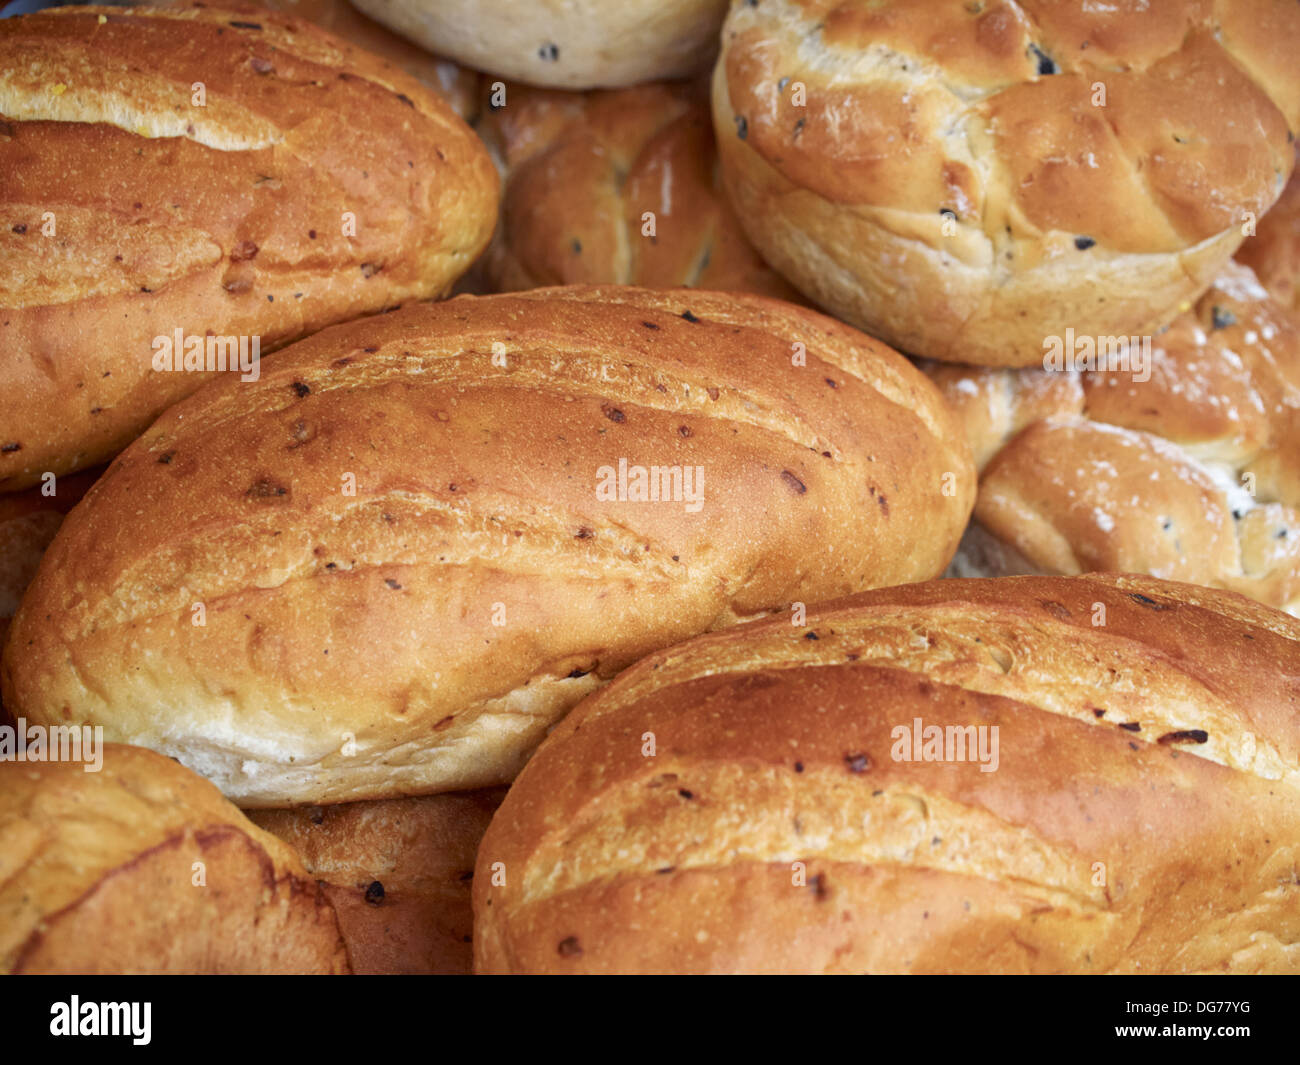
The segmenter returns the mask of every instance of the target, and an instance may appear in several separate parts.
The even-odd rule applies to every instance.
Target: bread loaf
[[[222,9],[242,12],[268,10],[305,19],[345,42],[391,62],[439,93],[460,117],[468,121],[477,114],[480,75],[451,61],[433,55],[364,15],[345,0],[224,0]],[[196,6],[195,0],[158,0],[143,6],[180,8]]]
[[[304,22],[269,12],[257,18],[207,7],[178,10],[104,8],[56,9],[0,22],[0,491],[21,490],[49,470],[59,474],[103,462],[143,430],[157,414],[242,354],[246,374],[261,354],[332,322],[444,292],[486,244],[494,222],[498,180],[483,145],[437,95],[400,70]]]
[[[1045,337],[1075,332],[1105,335],[1150,334],[1205,289],[1242,240],[1245,228],[1276,200],[1295,164],[1291,139],[1300,122],[1300,5],[1279,0],[1227,3],[1169,0],[1156,4],[1095,4],[1085,0],[992,0],[980,3],[878,3],[865,0],[766,0],[732,6],[714,79],[714,116],[724,177],[742,226],[765,259],[818,304],[909,354],[978,365],[1041,365]]]
[[[44,485],[16,493],[0,494],[0,619],[7,619],[15,613],[22,595],[36,571],[41,556],[67,513],[80,499],[103,470],[96,469],[48,481],[50,495]]]
[[[477,846],[505,792],[494,790],[285,810],[250,811],[251,820],[292,847],[321,886],[337,914],[352,970],[359,974],[468,974],[472,968],[472,932],[471,889]]]
[[[543,0],[522,4],[514,0],[355,0],[356,6],[376,20],[434,52],[490,74],[541,86],[566,89],[617,88],[652,80],[686,77],[704,69],[716,53],[718,31],[728,0]]]
[[[346,973],[346,958],[332,908],[288,847],[253,825],[211,785],[171,760],[145,749],[105,744],[99,771],[86,771],[91,761],[0,761],[0,971],[8,973],[117,974]]]
[[[788,299],[798,298],[793,289],[765,265],[746,240],[718,184],[715,148],[707,104],[695,86],[682,83],[657,83],[626,89],[582,94],[508,86],[501,106],[484,108],[477,128],[502,163],[506,178],[501,220],[486,258],[488,280],[496,292],[558,284],[611,283],[664,287],[683,285],[725,291],[746,291]]]
[[[1233,594],[1139,577],[1096,576],[936,582],[878,590],[809,611],[803,626],[778,618],[708,635],[651,655],[572,711],[516,780],[480,847],[474,883],[476,968],[486,973],[733,972],[984,973],[1296,973],[1300,966],[1300,622]]]
[[[247,808],[389,797],[508,783],[557,717],[642,654],[713,627],[874,586],[927,579],[946,567],[970,512],[975,478],[962,432],[926,378],[890,349],[825,317],[774,300],[694,291],[579,287],[425,304],[326,330],[269,360],[255,384],[224,377],[172,409],[111,466],[58,533],[14,621],[0,674],[9,709],[41,722],[102,724],[108,736],[173,754]]]
[[[1244,242],[1235,257],[1253,269],[1261,283],[1282,303],[1300,314],[1300,172],[1295,172],[1279,200],[1258,223],[1256,233]]]
[[[1074,574],[1092,570],[1136,572],[1234,590],[1292,613],[1300,613],[1300,318],[1267,296],[1247,267],[1231,263],[1195,307],[1163,333],[1123,354],[1129,364],[1084,371],[998,370],[930,364],[926,368],[965,424],[981,475],[974,522],[951,569],[959,577],[1034,572]]]

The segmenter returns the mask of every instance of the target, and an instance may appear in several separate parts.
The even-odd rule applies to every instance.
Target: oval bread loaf
[[[651,655],[573,711],[554,731],[511,788],[480,847],[474,886],[476,969],[488,973],[730,972],[1069,973],[1300,972],[1300,622],[1233,594],[1136,577],[1098,576],[944,581],[878,590],[810,611],[803,626],[776,619],[714,633]]]
[[[744,236],[718,182],[715,147],[707,103],[694,85],[657,82],[623,90],[575,93],[508,86],[504,106],[484,108],[477,129],[505,169],[502,217],[486,257],[487,275],[495,291],[511,291],[554,284],[611,283],[663,287],[682,285],[724,291],[744,291],[786,299],[798,298],[793,289],[763,262]]]
[[[507,783],[560,714],[642,654],[718,625],[867,588],[936,577],[948,563],[973,505],[974,475],[965,438],[931,383],[899,354],[835,321],[776,300],[696,291],[579,287],[424,304],[327,330],[268,360],[257,383],[225,377],[171,410],[114,463],[60,529],[15,619],[2,667],[5,703],[35,721],[103,724],[109,737],[171,753],[248,807],[386,797]]]
[[[106,743],[101,749],[102,767],[87,772],[93,761],[0,761],[0,972],[16,973],[105,974],[329,974],[349,971],[333,909],[293,852],[273,836],[253,825],[210,784],[164,756],[139,748]]]
[[[687,77],[705,68],[717,51],[717,35],[728,0],[531,0],[526,4],[515,0],[354,0],[356,6],[369,16],[428,49],[476,69],[540,86],[566,89],[617,88],[652,80]]]
[[[867,0],[767,0],[732,5],[714,80],[714,111],[721,165],[739,219],[764,258],[818,304],[909,354],[978,365],[1027,366],[1042,363],[1044,338],[1075,332],[1106,335],[1151,333],[1202,291],[1241,242],[1246,229],[1277,199],[1295,163],[1291,140],[1300,123],[1300,6],[1288,0],[1162,0],[1157,4],[1097,4],[1084,0],[1037,0],[931,3]]]
[[[1137,572],[1237,591],[1272,606],[1300,615],[1300,318],[1268,295],[1247,267],[1230,263],[1195,307],[1154,338],[1121,349],[1117,358],[1097,352],[1103,364],[1087,370],[993,369],[934,364],[924,366],[965,425],[982,476],[973,519],[951,571],[957,576],[1000,576],[1016,573]],[[1086,358],[1086,347],[1070,354]]]
[[[256,340],[261,353],[330,324],[416,298],[442,295],[487,243],[495,220],[498,178],[481,143],[436,94],[399,69],[308,24],[270,11],[254,17],[207,7],[178,10],[104,8],[58,9],[0,22],[0,492],[22,489],[47,471],[66,472],[104,461],[140,433],[158,413],[242,356],[249,372]]]

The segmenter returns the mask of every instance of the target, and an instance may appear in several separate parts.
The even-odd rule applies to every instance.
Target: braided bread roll
[[[1300,613],[1300,319],[1268,296],[1248,268],[1231,263],[1197,305],[1151,342],[1150,380],[1139,382],[1133,372],[1103,369],[1073,372],[986,369],[928,364],[924,366],[964,423],[982,477],[973,522],[951,571],[962,576],[1039,572],[1073,574],[1094,570],[1143,573],[1241,592],[1273,607]]]
[[[561,284],[630,284],[651,287],[688,286],[723,291],[751,292],[786,299],[798,298],[794,290],[763,262],[746,239],[720,187],[711,123],[705,100],[698,87],[683,83],[656,83],[628,89],[580,94],[507,86],[504,106],[485,108],[477,127],[506,174],[501,219],[486,257],[487,282],[498,292]]]
[[[1276,200],[1295,165],[1291,140],[1300,123],[1300,6],[1288,0],[1169,0],[1098,5],[1082,0],[881,3],[865,0],[765,0],[734,4],[725,23],[712,100],[722,169],[741,224],[763,257],[819,305],[909,354],[976,365],[1023,367],[1041,363],[1044,338],[1073,330],[1103,335],[1150,334],[1203,291],[1243,239],[1244,230]]]
[[[1279,199],[1259,223],[1256,235],[1247,240],[1237,252],[1236,259],[1252,268],[1260,281],[1276,299],[1296,312],[1300,312],[1300,172],[1296,172]]]

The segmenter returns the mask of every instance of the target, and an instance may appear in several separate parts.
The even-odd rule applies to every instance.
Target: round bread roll
[[[485,259],[489,284],[499,292],[559,284],[612,283],[659,287],[686,286],[798,299],[794,289],[767,267],[746,240],[719,186],[712,129],[706,102],[695,87],[682,83],[657,83],[628,89],[581,94],[507,86],[503,106],[485,108],[477,127],[507,174],[500,223]]]
[[[1126,369],[1100,368],[1078,372],[985,369],[931,364],[925,366],[965,425],[981,475],[973,523],[949,572],[958,576],[998,576],[1015,573],[1135,572],[1233,590],[1294,614],[1300,613],[1300,318],[1268,297],[1247,267],[1231,263],[1191,311],[1150,341],[1148,367],[1142,371],[1139,343]]]
[[[243,373],[255,374],[254,343],[263,353],[332,322],[446,291],[486,244],[495,220],[498,178],[482,144],[437,95],[401,70],[294,18],[197,8],[169,9],[63,8],[0,21],[0,444],[0,492],[22,489],[48,471],[63,473],[99,463],[122,448],[164,409],[243,356]]]
[[[1300,623],[1236,595],[1139,577],[1089,576],[929,583],[879,590],[811,610],[801,626],[777,618],[709,635],[653,654],[572,711],[516,780],[480,846],[474,884],[476,970],[485,973],[1083,973],[1300,972]]]
[[[91,772],[92,761],[0,762],[0,971],[7,973],[115,974],[340,974],[349,970],[331,905],[288,847],[250,822],[211,785],[166,757],[140,748],[108,744],[102,746],[102,767]]]
[[[1261,282],[1275,298],[1295,311],[1300,313],[1300,172],[1296,172],[1278,201],[1259,222],[1256,234],[1244,242],[1236,256],[1237,260],[1252,268]]]
[[[472,970],[472,933],[471,884],[478,845],[505,790],[483,791],[282,810],[249,811],[250,820],[290,845],[317,879],[337,914],[352,970],[358,974],[469,974]]]
[[[714,114],[725,181],[743,227],[764,258],[818,304],[909,354],[978,365],[1028,366],[1042,363],[1045,338],[1073,330],[1106,335],[1149,333],[1174,317],[1180,304],[1197,296],[1242,241],[1244,225],[1275,202],[1295,164],[1290,138],[1300,123],[1300,5],[1278,0],[1096,4],[1083,0],[986,0],[976,3],[877,3],[864,0],[768,0],[732,5],[714,78]]]
[[[479,75],[451,61],[433,55],[364,15],[345,0],[225,0],[222,9],[240,12],[267,10],[302,18],[328,31],[336,37],[396,65],[440,94],[462,119],[471,120],[477,113],[479,93]],[[142,6],[180,8],[204,5],[191,0],[156,0]]]
[[[324,331],[269,360],[256,384],[225,377],[169,411],[117,460],[62,526],[16,616],[1,670],[5,702],[33,721],[102,724],[108,736],[173,754],[247,808],[382,798],[508,783],[557,717],[642,654],[711,628],[852,591],[938,576],[950,560],[974,502],[974,471],[960,427],[928,380],[894,351],[830,319],[774,300],[684,290],[577,287],[418,305]]]
[[[68,512],[81,498],[103,471],[97,469],[50,480],[47,484],[18,493],[0,494],[0,620],[12,617],[28,584],[34,576],[41,557]]]
[[[522,4],[515,0],[354,0],[355,6],[383,24],[429,50],[491,74],[544,87],[575,89],[624,87],[646,81],[687,77],[705,68],[716,53],[718,32],[728,0],[533,0]]]

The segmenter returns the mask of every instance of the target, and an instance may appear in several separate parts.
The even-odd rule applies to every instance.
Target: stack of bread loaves
[[[0,21],[0,708],[0,970],[49,973],[808,972],[951,973],[1300,972],[1300,622],[1300,480],[1300,318],[1296,318],[1295,131],[1300,124],[1300,8],[1294,3],[846,0],[351,0],[147,0],[144,7],[71,7]]]

